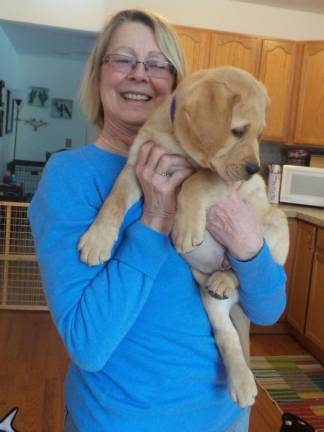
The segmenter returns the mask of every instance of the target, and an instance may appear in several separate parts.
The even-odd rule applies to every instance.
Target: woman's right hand
[[[171,231],[174,221],[177,204],[177,195],[184,180],[192,174],[194,170],[188,161],[182,156],[167,153],[167,151],[160,146],[150,141],[144,144],[140,149],[136,168],[136,174],[144,195],[144,205],[143,214],[141,219],[142,223],[163,234],[168,235]]]

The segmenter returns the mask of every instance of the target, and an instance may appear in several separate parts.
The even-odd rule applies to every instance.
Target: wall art
[[[5,86],[5,81],[1,80],[0,81],[0,108],[4,107],[4,91],[3,93]]]
[[[49,106],[49,90],[50,89],[41,87],[29,86],[28,90],[28,94],[27,101],[28,105],[35,107],[39,107],[46,108]]]
[[[55,118],[70,119],[72,118],[73,106],[73,100],[56,98],[52,98],[51,109],[51,116]]]
[[[2,110],[0,110],[0,136],[1,138],[4,134],[4,111]]]

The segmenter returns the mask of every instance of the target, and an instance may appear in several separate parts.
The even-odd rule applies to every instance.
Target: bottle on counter
[[[10,177],[10,184],[12,185],[16,185],[17,183],[17,179],[15,174],[13,172]]]
[[[269,170],[268,185],[268,199],[270,203],[277,204],[279,203],[280,191],[281,181],[282,169],[281,165],[277,164],[270,164],[272,165],[268,165]]]

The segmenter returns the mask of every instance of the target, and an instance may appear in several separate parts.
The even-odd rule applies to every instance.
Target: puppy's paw
[[[246,408],[252,406],[255,402],[256,397],[258,392],[255,380],[253,374],[250,369],[246,366],[242,366],[237,368],[233,374],[232,372],[232,376],[229,376],[229,388],[232,400],[236,403],[242,408]]]
[[[172,237],[176,248],[179,253],[184,254],[192,251],[196,247],[202,243],[204,239],[204,234],[205,228],[204,224],[200,223],[193,223],[193,221],[188,220],[178,217],[176,217],[175,223],[172,232]]]
[[[104,229],[94,223],[89,229],[81,238],[78,245],[78,249],[80,252],[80,257],[81,261],[82,261],[90,266],[101,264],[110,259],[112,247],[117,239],[118,231],[113,227],[104,227]]]
[[[211,295],[216,298],[220,299],[224,299],[229,298],[233,296],[236,288],[236,284],[234,279],[228,272],[224,271],[219,271],[221,272],[216,272],[211,275],[207,281],[206,288]]]

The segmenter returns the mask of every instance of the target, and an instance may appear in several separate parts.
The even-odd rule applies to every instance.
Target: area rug
[[[319,363],[310,355],[295,355],[291,356],[251,356],[251,367],[260,386],[267,392],[270,397],[278,406],[282,412],[290,412],[302,418],[312,425],[316,431],[324,431],[324,367]]]

